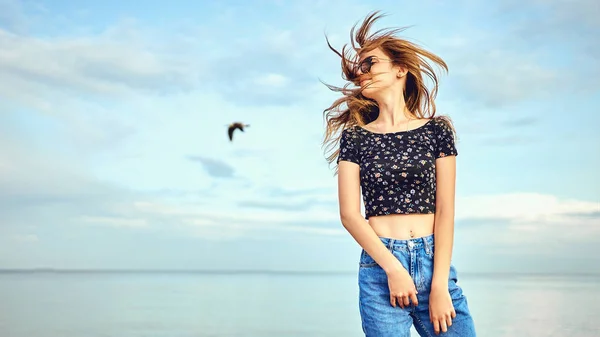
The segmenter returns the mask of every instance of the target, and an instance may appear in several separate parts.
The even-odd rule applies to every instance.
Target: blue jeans
[[[402,240],[387,238],[380,238],[382,241],[407,270],[416,284],[418,303],[416,307],[411,303],[408,307],[402,308],[398,306],[394,307],[390,304],[389,288],[386,273],[364,249],[361,253],[358,273],[359,293],[359,307],[363,330],[366,337],[399,337],[410,336],[410,329],[413,324],[420,336],[436,336],[429,315],[429,296],[433,271],[434,239],[433,234],[425,237],[406,240]],[[468,308],[467,299],[462,290],[457,284],[457,272],[455,267],[451,265],[449,274],[448,285],[456,315],[446,333],[440,332],[440,336],[450,336],[471,337],[476,336],[474,324]]]

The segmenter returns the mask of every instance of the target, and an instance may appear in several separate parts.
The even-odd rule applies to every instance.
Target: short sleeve
[[[351,129],[344,129],[341,134],[339,152],[337,162],[344,161],[349,161],[360,165],[360,161],[357,134]]]
[[[442,119],[436,121],[436,140],[435,159],[448,156],[457,156],[458,154],[455,143],[454,133],[449,122]]]

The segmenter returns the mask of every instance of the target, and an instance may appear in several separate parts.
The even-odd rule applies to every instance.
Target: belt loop
[[[393,247],[394,243],[395,240],[392,238],[390,238],[388,242],[388,250],[393,251]]]
[[[431,254],[432,253],[430,244],[427,239],[427,238],[424,237],[422,238],[425,248],[427,254]]]

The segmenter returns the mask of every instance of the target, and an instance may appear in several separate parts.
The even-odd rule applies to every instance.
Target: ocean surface
[[[259,337],[290,336],[306,337],[363,336],[357,304],[356,274],[282,273],[128,272],[44,272],[2,271],[0,275],[0,337],[120,337],[157,336],[180,337],[203,336]],[[517,277],[502,275],[471,275],[463,274],[459,282],[468,298],[479,336],[543,337],[556,336],[600,336],[600,276],[521,275]]]

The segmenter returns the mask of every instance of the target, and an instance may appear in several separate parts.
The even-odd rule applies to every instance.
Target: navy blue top
[[[340,140],[340,150],[337,161],[348,161],[358,164],[360,168],[360,178],[366,219],[372,216],[395,214],[426,213],[435,213],[436,183],[435,162],[437,158],[458,154],[455,145],[453,132],[448,124],[440,118],[433,118],[420,127],[411,130],[388,133],[375,133],[358,126],[354,126],[343,130]]]

